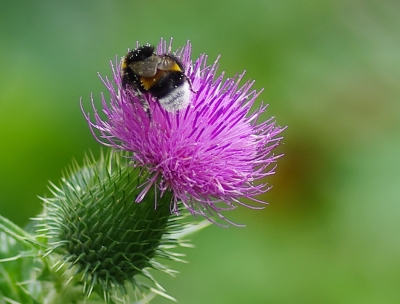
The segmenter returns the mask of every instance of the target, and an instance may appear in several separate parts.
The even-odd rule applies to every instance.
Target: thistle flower
[[[173,54],[180,59],[195,92],[192,93],[189,106],[176,112],[167,112],[162,108],[154,97],[146,93],[141,96],[123,88],[120,70],[121,63],[111,64],[113,79],[101,78],[110,95],[109,105],[102,94],[102,104],[105,120],[97,112],[92,96],[92,105],[94,109],[94,121],[85,113],[86,118],[96,139],[104,145],[129,152],[134,165],[145,169],[149,174],[135,202],[141,202],[152,187],[162,197],[172,192],[171,211],[179,214],[179,201],[193,214],[201,214],[213,222],[213,214],[229,222],[220,211],[233,209],[240,205],[261,210],[266,203],[256,198],[270,189],[263,179],[274,173],[277,157],[271,152],[279,143],[282,137],[277,137],[284,128],[275,125],[273,118],[259,122],[268,105],[262,105],[251,111],[260,92],[251,89],[254,81],[248,81],[240,85],[244,73],[224,80],[224,73],[217,76],[218,59],[211,65],[207,65],[207,55],[202,55],[193,63],[191,59],[191,45],[188,41],[185,46]],[[157,55],[169,53],[173,46],[162,39],[157,49]],[[147,113],[140,98],[144,98],[149,105],[151,117]],[[245,204],[243,198],[256,202],[256,206]]]

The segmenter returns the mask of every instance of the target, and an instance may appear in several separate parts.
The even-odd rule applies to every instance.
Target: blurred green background
[[[292,0],[204,1],[35,1],[15,2],[2,0],[0,4],[0,137],[0,213],[23,226],[42,209],[37,195],[46,195],[49,179],[56,182],[73,158],[80,160],[89,149],[98,155],[101,146],[93,139],[80,110],[79,99],[89,109],[90,92],[99,101],[100,92],[105,91],[96,74],[110,75],[109,62],[135,46],[136,41],[157,43],[161,37],[174,37],[174,46],[179,47],[189,39],[193,45],[193,59],[201,53],[208,53],[210,63],[221,53],[220,70],[231,76],[246,69],[246,78],[256,80],[255,89],[265,89],[260,99],[270,104],[268,116],[275,116],[279,125],[289,127],[284,133],[284,145],[277,151],[286,155],[278,162],[277,174],[268,179],[274,188],[264,197],[270,204],[265,210],[257,211],[240,208],[226,216],[237,222],[247,224],[246,228],[222,228],[213,226],[194,236],[195,249],[186,250],[189,264],[172,265],[181,272],[176,278],[160,276],[161,284],[181,303],[400,303],[400,122],[400,1],[296,1]],[[159,297],[154,303],[171,303]]]

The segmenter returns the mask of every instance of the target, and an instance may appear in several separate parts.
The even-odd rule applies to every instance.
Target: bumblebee
[[[193,93],[192,84],[190,80],[186,75],[181,61],[175,56],[171,54],[156,55],[154,51],[154,47],[149,45],[143,45],[134,50],[129,51],[122,61],[121,69],[122,83],[122,87],[127,90],[133,90],[138,93],[140,99],[146,112],[150,115],[149,110],[149,104],[144,98],[142,94],[147,92],[157,99],[162,108],[169,112],[175,112],[185,108],[190,104],[191,90]]]

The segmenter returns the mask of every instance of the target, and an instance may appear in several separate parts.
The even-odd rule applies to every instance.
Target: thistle
[[[160,192],[160,196],[171,194],[171,210],[178,215],[181,204],[194,215],[201,215],[214,222],[214,216],[230,222],[220,211],[236,208],[239,205],[259,209],[266,203],[256,198],[270,189],[264,178],[274,173],[275,165],[278,156],[272,154],[272,150],[279,145],[282,128],[276,126],[273,119],[258,122],[268,106],[263,105],[256,107],[255,102],[260,93],[251,89],[254,81],[248,81],[240,85],[244,73],[223,81],[224,74],[217,76],[218,59],[211,65],[207,65],[207,55],[202,55],[193,63],[191,59],[191,46],[189,42],[172,56],[180,59],[193,88],[189,106],[176,112],[167,112],[151,94],[136,94],[124,89],[120,68],[124,61],[112,65],[113,79],[101,78],[110,95],[109,104],[102,94],[102,112],[107,116],[103,120],[97,111],[92,97],[94,112],[94,122],[87,113],[86,117],[97,140],[106,146],[129,152],[134,166],[142,168],[148,172],[148,177],[144,182],[141,192],[135,200],[139,204],[151,189]],[[157,55],[167,54],[173,47],[162,40],[157,49]],[[257,203],[253,206],[243,202],[244,198]],[[149,109],[143,107],[143,97]]]
[[[97,160],[88,157],[82,167],[75,163],[65,175],[58,186],[51,184],[52,196],[43,198],[44,212],[34,220],[37,228],[34,234],[30,234],[0,216],[0,237],[4,244],[0,250],[2,273],[7,274],[8,284],[0,284],[0,295],[9,302],[34,303],[85,303],[89,297],[92,302],[125,302],[147,303],[157,294],[173,300],[153,277],[150,271],[155,270],[174,275],[174,271],[159,262],[159,258],[182,262],[181,255],[170,250],[180,246],[191,246],[184,240],[185,236],[206,226],[211,222],[235,224],[223,215],[224,211],[233,209],[240,205],[260,210],[266,203],[258,197],[270,189],[265,179],[274,172],[279,155],[274,155],[271,151],[280,144],[282,128],[276,125],[272,118],[261,121],[267,105],[255,105],[260,92],[252,91],[252,80],[240,85],[244,73],[225,80],[223,74],[217,75],[218,58],[212,65],[207,65],[207,55],[202,55],[193,63],[190,58],[191,46],[189,42],[182,48],[171,54],[172,45],[161,40],[155,55],[152,48],[137,48],[129,59],[111,64],[113,79],[101,78],[109,94],[109,103],[102,94],[102,117],[95,107],[93,97],[94,121],[88,114],[84,114],[93,133],[99,142],[112,149]],[[169,69],[174,72],[174,82],[169,84],[176,96],[170,96],[158,88],[146,91],[140,87],[142,82],[129,69],[137,54],[149,50],[153,71],[146,71],[154,80]],[[186,223],[182,220],[187,212],[197,216],[203,216],[209,221]],[[24,271],[24,259],[30,259],[28,271]],[[135,65],[138,73],[142,73],[141,65]],[[152,88],[148,78],[146,86]],[[255,202],[250,205],[242,200]]]

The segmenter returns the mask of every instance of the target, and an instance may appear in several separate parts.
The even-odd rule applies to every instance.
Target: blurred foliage
[[[109,62],[135,46],[136,41],[157,43],[161,37],[173,37],[176,48],[189,39],[193,45],[193,59],[201,53],[207,53],[211,62],[221,53],[220,71],[226,71],[228,77],[246,69],[248,78],[256,79],[256,89],[266,88],[261,96],[270,106],[266,116],[275,116],[279,125],[288,125],[280,152],[286,154],[278,163],[277,174],[268,180],[274,187],[265,197],[271,204],[263,211],[239,209],[229,216],[238,222],[248,224],[244,229],[211,227],[195,237],[196,249],[188,252],[189,265],[173,265],[182,272],[174,280],[167,277],[160,281],[169,293],[184,303],[398,303],[400,299],[400,244],[398,234],[400,226],[400,163],[398,159],[400,147],[400,55],[400,3],[392,0],[340,1],[279,1],[261,0],[220,2],[216,1],[41,1],[23,2],[4,1],[0,2],[0,114],[0,213],[21,225],[40,212],[41,206],[36,196],[45,194],[48,180],[57,181],[72,158],[81,159],[85,151],[91,150],[98,155],[99,146],[92,137],[79,108],[79,97],[88,110],[91,91],[99,101],[100,92],[105,91],[96,74],[110,75]],[[167,303],[161,297],[153,303]]]

